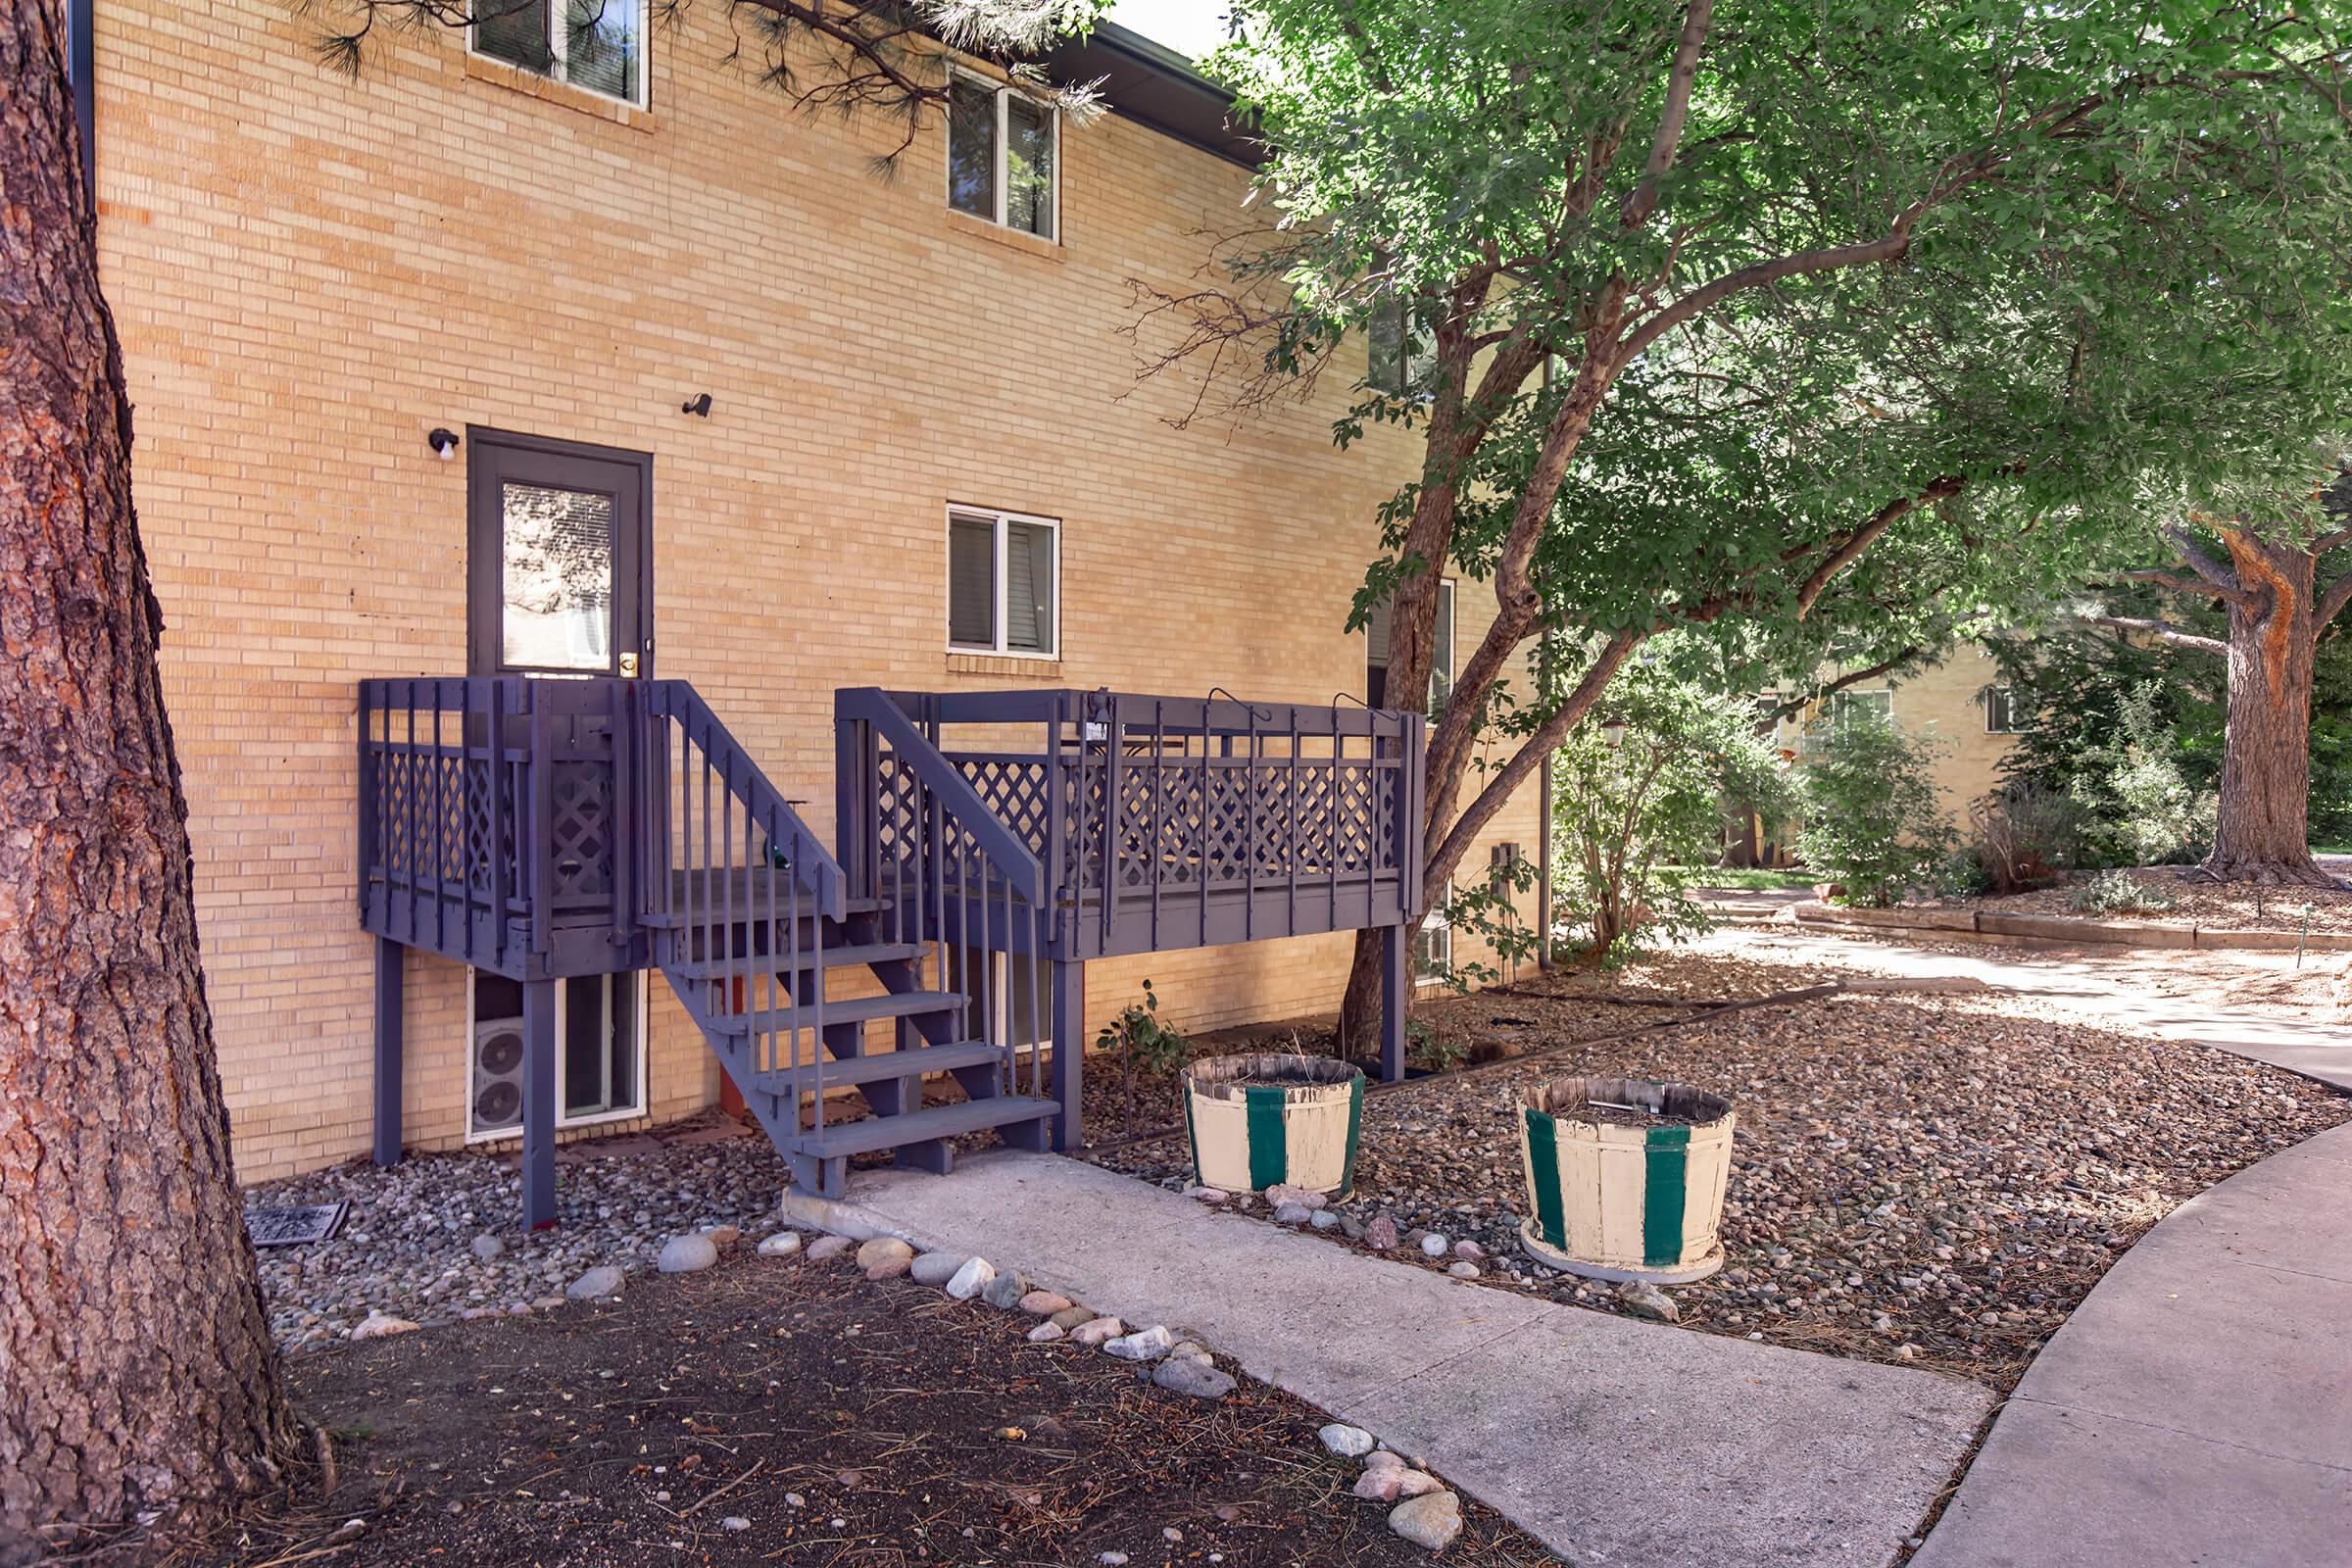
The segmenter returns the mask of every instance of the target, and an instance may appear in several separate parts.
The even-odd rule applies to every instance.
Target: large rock
[[[1067,1331],[1093,1320],[1097,1314],[1085,1306],[1073,1304],[1052,1314],[1050,1321]]]
[[[1155,1385],[1171,1392],[1197,1398],[1219,1399],[1234,1391],[1237,1382],[1232,1376],[1205,1363],[1189,1357],[1171,1357],[1160,1364],[1153,1372],[1152,1380]]]
[[[1293,1203],[1311,1210],[1324,1207],[1329,1200],[1327,1195],[1317,1190],[1287,1184],[1277,1184],[1266,1189],[1264,1195],[1268,1202],[1277,1205]]]
[[[1446,1256],[1450,1249],[1450,1242],[1444,1234],[1434,1232],[1423,1235],[1419,1244],[1421,1251],[1428,1257],[1437,1258]]]
[[[715,1265],[718,1255],[717,1247],[706,1236],[697,1234],[673,1237],[663,1247],[657,1260],[658,1271],[663,1274],[676,1274],[702,1271]]]
[[[1393,1217],[1385,1213],[1378,1216],[1366,1226],[1363,1239],[1368,1248],[1377,1250],[1392,1250],[1400,1244],[1396,1225]]]
[[[1069,1298],[1054,1292],[1042,1290],[1033,1290],[1019,1298],[1017,1304],[1021,1310],[1040,1317],[1051,1317],[1073,1306]]]
[[[982,1290],[981,1298],[988,1305],[1006,1310],[1017,1308],[1022,1298],[1029,1294],[1030,1286],[1025,1276],[1017,1270],[1009,1270],[995,1275]]]
[[[893,1261],[910,1263],[913,1256],[913,1250],[908,1244],[895,1237],[878,1237],[866,1241],[857,1249],[856,1261],[860,1268],[871,1269],[880,1264]]]
[[[946,1295],[956,1299],[968,1300],[979,1296],[996,1278],[996,1271],[985,1259],[976,1256],[966,1260],[950,1279],[945,1288]]]
[[[619,1294],[623,1288],[625,1277],[621,1269],[612,1265],[601,1265],[589,1269],[572,1281],[564,1293],[571,1298],[580,1299],[613,1297]]]
[[[1108,1353],[1123,1359],[1142,1361],[1155,1360],[1166,1355],[1175,1344],[1174,1335],[1164,1326],[1153,1327],[1106,1341],[1102,1347]]]
[[[1389,1524],[1393,1532],[1417,1545],[1433,1551],[1443,1550],[1460,1535],[1462,1520],[1458,1499],[1451,1491],[1439,1490],[1401,1501],[1389,1514]]]
[[[1318,1432],[1319,1439],[1329,1453],[1343,1457],[1358,1457],[1371,1452],[1374,1446],[1374,1439],[1366,1429],[1343,1423],[1332,1423],[1324,1426]]]
[[[1068,1333],[1072,1344],[1090,1347],[1101,1346],[1124,1333],[1124,1325],[1115,1315],[1091,1319],[1072,1328]]]
[[[804,1246],[803,1239],[799,1233],[791,1231],[780,1231],[761,1240],[757,1250],[761,1256],[786,1257],[800,1254]]]
[[[942,1251],[930,1251],[913,1258],[909,1271],[911,1277],[916,1283],[935,1289],[944,1287],[968,1260],[962,1255]]]
[[[1026,1338],[1031,1343],[1049,1343],[1063,1339],[1068,1332],[1056,1323],[1050,1320],[1039,1323],[1028,1331]]]
[[[856,1244],[850,1237],[834,1234],[824,1236],[808,1247],[807,1256],[812,1261],[828,1261],[848,1253]]]
[[[1297,1225],[1309,1223],[1315,1211],[1296,1202],[1284,1202],[1276,1207],[1272,1217],[1277,1223]]]
[[[1637,1315],[1667,1323],[1679,1323],[1679,1308],[1670,1297],[1653,1285],[1641,1281],[1628,1281],[1621,1285],[1616,1294],[1621,1304]]]
[[[420,1326],[416,1322],[386,1313],[378,1309],[371,1309],[365,1320],[350,1331],[352,1340],[369,1340],[416,1332]]]

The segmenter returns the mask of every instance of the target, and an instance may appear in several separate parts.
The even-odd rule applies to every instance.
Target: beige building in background
[[[1886,716],[1908,733],[1927,736],[1937,743],[1935,777],[1945,813],[1955,827],[1966,827],[1970,808],[2000,784],[2000,769],[2015,745],[2009,692],[2000,682],[2000,666],[1982,643],[1964,642],[1951,646],[1934,662],[1897,677],[1860,682],[1810,704],[1779,725],[1779,744],[1788,753],[1801,757],[1811,737],[1836,722],[1842,711],[1870,710]],[[1815,676],[1821,684],[1836,679],[1841,671],[1826,667]]]
[[[1237,222],[1250,171],[1164,106],[1205,86],[1130,36],[1104,117],[1069,125],[974,67],[965,154],[997,163],[994,188],[952,205],[948,127],[927,117],[890,180],[867,172],[893,126],[793,112],[743,59],[723,6],[685,8],[674,27],[641,27],[626,58],[523,61],[511,40],[378,26],[356,79],[319,63],[314,22],[279,0],[94,0],[95,158],[104,284],[121,328],[136,417],[135,484],[146,546],[168,620],[164,668],[192,814],[200,927],[240,1174],[267,1178],[359,1155],[369,1148],[371,942],[354,916],[355,683],[366,677],[467,673],[470,583],[499,580],[468,540],[469,474],[505,434],[617,452],[648,475],[649,666],[690,680],[819,831],[830,831],[834,689],[1097,688],[1319,704],[1367,694],[1367,640],[1341,628],[1374,551],[1376,507],[1418,467],[1411,435],[1380,425],[1344,453],[1329,438],[1351,389],[1331,376],[1306,401],[1244,425],[1179,428],[1193,386],[1137,376],[1134,286],[1186,287],[1205,262],[1203,234]],[[1153,981],[1168,1020],[1191,1029],[1332,1009],[1349,944],[1338,935],[1094,962],[1084,980],[1088,1032]],[[694,1025],[652,972],[569,994],[574,1049],[610,1052],[605,1096],[567,1103],[564,1125],[607,1129],[686,1115],[717,1099],[720,1075]],[[468,1141],[472,1025],[493,1002],[457,962],[418,956],[406,966],[405,1142],[439,1150]],[[1541,839],[1532,787],[1464,863]],[[956,578],[957,527],[1005,541],[996,575]],[[1491,596],[1460,583],[1456,635],[1465,650],[1493,613]]]

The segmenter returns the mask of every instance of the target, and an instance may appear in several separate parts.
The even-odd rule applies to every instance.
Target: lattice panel
[[[550,783],[552,810],[551,839],[553,885],[556,896],[610,896],[614,874],[612,809],[612,767],[607,762],[553,762]]]
[[[953,758],[957,766],[998,819],[1012,829],[1034,853],[1044,858],[1049,848],[1051,803],[1046,764],[1042,761],[1016,761],[999,759]]]

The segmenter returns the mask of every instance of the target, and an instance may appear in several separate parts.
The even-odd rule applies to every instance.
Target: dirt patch
[[[2308,929],[2317,932],[2352,932],[2352,889],[2260,888],[2245,885],[2217,883],[2193,867],[2140,867],[2128,873],[2135,882],[2174,901],[2171,907],[2159,910],[2103,912],[2079,910],[2072,902],[2076,888],[2088,874],[2080,873],[2063,883],[2017,894],[1973,901],[1973,906],[1987,912],[2073,915],[2111,920],[2143,920],[2156,923],[2288,932],[2305,929],[2305,906],[2310,906]]]
[[[1327,1417],[1306,1403],[1250,1382],[1220,1402],[1196,1401],[1152,1388],[1130,1363],[1074,1347],[1026,1343],[1034,1318],[952,1300],[903,1279],[871,1284],[847,1266],[745,1257],[705,1274],[634,1283],[620,1302],[521,1319],[474,1322],[294,1358],[288,1372],[301,1408],[336,1435],[341,1490],[293,1515],[252,1519],[178,1563],[599,1565],[679,1560],[714,1564],[1090,1564],[1116,1550],[1136,1564],[1423,1564],[1428,1558],[1386,1529],[1386,1508],[1350,1496],[1356,1467],[1325,1454],[1314,1434]],[[1528,1565],[1551,1560],[1538,1544],[1465,1497],[1466,1530],[1447,1559]]]

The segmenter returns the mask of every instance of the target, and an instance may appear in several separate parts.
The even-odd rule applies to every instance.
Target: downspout
[[[94,120],[94,47],[91,10],[96,0],[67,0],[68,65],[80,151],[84,193],[94,214],[96,205]]]

